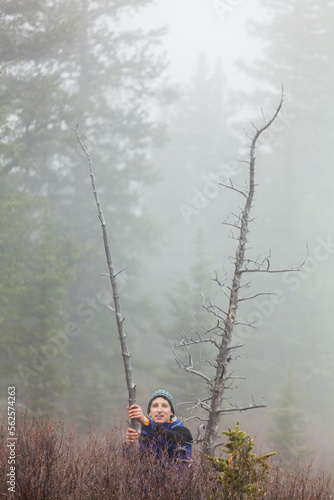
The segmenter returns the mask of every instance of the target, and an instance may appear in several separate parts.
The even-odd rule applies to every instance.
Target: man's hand
[[[135,404],[130,407],[127,407],[130,419],[138,419],[141,424],[144,425],[147,419],[143,413],[142,409],[139,405]]]
[[[138,441],[141,432],[139,429],[138,433],[136,430],[129,427],[127,430],[126,435],[126,442],[129,443],[134,443],[137,439]]]

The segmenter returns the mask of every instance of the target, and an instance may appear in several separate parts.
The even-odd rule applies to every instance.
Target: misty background
[[[107,428],[126,417],[127,393],[115,319],[108,307],[112,300],[106,265],[102,236],[89,178],[89,166],[71,128],[76,126],[93,161],[96,182],[107,225],[115,269],[127,268],[118,277],[139,404],[144,406],[150,394],[161,386],[171,391],[179,403],[189,400],[187,394],[204,393],[198,381],[178,369],[169,344],[178,341],[178,330],[186,333],[215,323],[202,307],[201,292],[223,308],[225,299],[212,278],[232,275],[236,243],[224,221],[240,209],[238,195],[219,184],[246,185],[249,135],[275,112],[284,86],[284,107],[276,123],[264,134],[257,150],[254,219],[249,236],[249,258],[271,254],[271,269],[291,269],[306,261],[299,272],[254,275],[250,288],[255,293],[274,291],[275,295],[259,296],[238,310],[238,319],[257,328],[236,330],[236,341],[244,343],[240,358],[229,365],[243,379],[228,394],[227,405],[266,403],[267,407],[222,418],[222,431],[239,419],[241,427],[256,436],[256,441],[269,450],[290,432],[282,451],[288,461],[314,456],[330,467],[333,436],[333,285],[334,262],[332,145],[333,141],[334,4],[330,1],[270,0],[255,1],[185,0],[74,0],[70,2],[22,1],[13,2],[1,1],[0,80],[1,179],[0,290],[1,376],[4,402],[6,384],[17,387],[19,403],[44,416],[62,415],[85,432],[90,421],[95,428]],[[178,414],[187,419],[186,405],[179,405]]]

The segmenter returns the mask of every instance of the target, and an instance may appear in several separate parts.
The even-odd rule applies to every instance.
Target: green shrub
[[[216,470],[221,473],[213,479],[217,482],[217,494],[225,493],[230,498],[237,498],[254,499],[264,496],[266,480],[269,476],[269,466],[267,459],[275,454],[275,452],[260,456],[250,452],[255,444],[248,434],[239,430],[239,422],[237,422],[234,430],[223,431],[224,435],[228,436],[228,441],[223,450],[228,456],[228,458],[207,457],[210,462]],[[211,500],[217,497],[213,494],[209,499]]]

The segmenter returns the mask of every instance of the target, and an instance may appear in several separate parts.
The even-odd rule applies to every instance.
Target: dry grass
[[[0,457],[1,479],[1,498],[13,498],[31,500],[114,499],[131,500],[175,500],[179,499],[194,500],[208,499],[215,491],[213,498],[239,498],[216,490],[215,481],[209,479],[214,473],[209,463],[201,455],[196,453],[191,467],[178,464],[171,464],[167,460],[157,461],[153,454],[147,454],[143,457],[133,447],[129,452],[125,453],[120,431],[116,428],[107,433],[89,433],[84,443],[80,443],[79,437],[74,428],[66,432],[62,421],[52,422],[35,418],[24,412],[18,419],[16,453],[16,494],[9,493],[7,481],[8,466],[7,429],[3,421],[0,428],[1,440]],[[334,499],[333,480],[321,471],[315,471],[310,467],[288,472],[277,463],[272,468],[264,498],[271,500],[301,500]]]

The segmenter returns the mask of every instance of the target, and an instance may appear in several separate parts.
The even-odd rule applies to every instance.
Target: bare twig
[[[238,412],[247,411],[251,409],[265,408],[267,405],[263,403],[263,404],[258,405],[254,404],[248,405],[250,406],[241,407],[223,408],[220,411],[221,414],[233,413]]]
[[[247,199],[247,194],[244,192],[234,187],[233,183],[230,180],[231,184],[232,185],[227,185],[222,183],[218,183],[222,186],[228,189],[230,189],[242,195]]]

